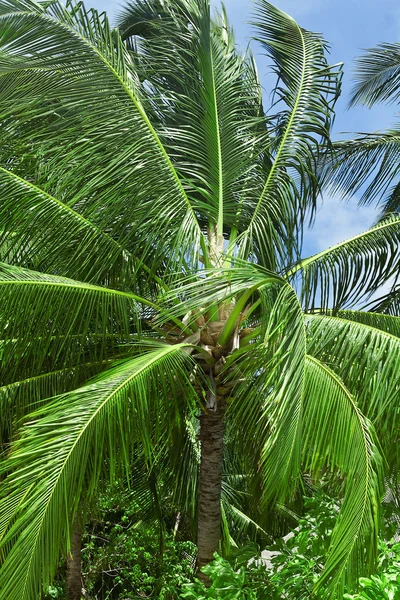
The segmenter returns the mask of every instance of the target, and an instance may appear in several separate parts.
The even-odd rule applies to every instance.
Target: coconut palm
[[[315,207],[319,189],[317,165],[328,144],[333,105],[339,93],[340,67],[327,65],[324,39],[299,27],[295,21],[264,0],[256,0],[255,32],[278,77],[271,110],[264,112],[261,87],[251,52],[239,53],[224,11],[212,17],[208,0],[140,0],[124,10],[120,30],[110,28],[107,17],[78,4],[24,0],[0,0],[0,101],[2,146],[0,176],[0,292],[1,370],[2,444],[18,434],[2,464],[0,595],[8,600],[36,599],[54,575],[60,548],[69,548],[73,517],[90,503],[100,483],[122,470],[129,479],[134,455],[140,454],[149,471],[168,457],[177,497],[197,505],[198,567],[210,561],[219,545],[224,439],[228,439],[250,481],[259,514],[271,514],[272,507],[295,492],[301,469],[317,479],[330,469],[342,482],[343,504],[319,588],[332,595],[374,562],[383,464],[373,420],[385,453],[399,452],[390,435],[398,429],[397,397],[400,347],[398,319],[349,309],[389,279],[399,264],[400,217],[392,216],[367,232],[307,259],[300,261],[302,226]],[[200,440],[200,467],[196,486],[198,444]]]

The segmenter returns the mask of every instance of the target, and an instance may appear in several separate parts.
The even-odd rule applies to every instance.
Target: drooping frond
[[[375,312],[380,313],[391,315],[399,317],[400,315],[400,285],[398,284],[396,279],[389,291],[383,295],[371,301],[367,306],[368,310]]]
[[[113,238],[66,204],[42,190],[33,183],[0,166],[0,245],[1,261],[33,269],[98,283],[107,283],[115,287],[127,287],[132,279],[134,266],[132,256]]]
[[[15,443],[10,456],[3,466],[2,471],[11,473],[2,485],[2,498],[0,506],[0,530],[7,529],[2,541],[2,549],[7,554],[0,573],[0,586],[3,596],[11,600],[30,600],[38,596],[42,587],[49,583],[56,567],[60,547],[68,538],[68,525],[83,498],[88,499],[95,493],[101,473],[112,479],[118,464],[130,472],[133,449],[139,447],[151,463],[151,446],[158,441],[161,427],[163,435],[181,419],[180,395],[185,391],[185,410],[195,407],[196,397],[185,374],[185,365],[191,360],[182,345],[163,346],[123,363],[99,377],[91,384],[57,398],[40,413],[32,415],[32,420],[24,427],[20,440]]]
[[[129,293],[92,285],[65,278],[27,270],[0,263],[0,334],[1,356],[0,377],[3,385],[20,379],[24,379],[50,371],[78,364],[81,359],[83,362],[107,359],[110,350],[111,356],[115,355],[115,346],[129,341],[129,334],[137,331],[140,325],[138,307],[140,301],[147,305],[152,303]]]
[[[113,351],[109,349],[108,353],[111,358],[98,361],[85,362],[51,371],[46,372],[0,386],[0,412],[2,416],[0,424],[0,446],[4,445],[3,450],[6,450],[7,445],[16,433],[24,417],[29,413],[35,410],[47,400],[57,395],[74,389],[110,366],[113,360],[121,359],[128,355],[128,351]]]
[[[0,107],[2,114],[1,135],[25,141],[35,156],[40,157],[41,173],[38,185],[66,204],[140,256],[148,254],[159,264],[169,255],[181,256],[190,239],[194,258],[199,248],[201,234],[193,205],[146,110],[146,92],[134,69],[134,63],[116,31],[111,30],[107,18],[94,10],[86,11],[83,6],[53,2],[44,10],[38,5],[30,11],[9,0],[7,9],[0,16],[0,28],[8,33],[0,48]],[[168,226],[170,247],[166,253],[165,231]],[[147,229],[143,230],[147,222],[152,222],[151,240]]]
[[[322,37],[300,28],[293,19],[264,0],[257,0],[255,18],[256,37],[273,61],[273,68],[279,79],[276,92],[284,109],[279,113],[270,150],[273,159],[269,171],[266,175],[262,192],[252,212],[248,227],[238,239],[241,245],[241,256],[246,257],[254,253],[253,244],[259,250],[255,253],[259,262],[268,266],[270,262],[271,240],[276,251],[285,264],[296,251],[297,234],[302,225],[306,210],[314,205],[319,189],[316,173],[319,152],[327,141],[332,117],[332,109],[339,92],[340,82],[340,68],[328,66],[324,52],[326,45]]]
[[[379,524],[378,514],[383,482],[382,461],[377,446],[375,433],[371,424],[361,413],[354,398],[341,380],[330,368],[315,358],[308,356],[306,362],[306,379],[304,399],[304,418],[303,457],[305,469],[317,474],[328,466],[332,471],[340,470],[345,479],[345,491],[343,503],[338,521],[333,531],[331,544],[324,570],[316,586],[318,591],[327,586],[326,594],[331,598],[342,597],[344,580],[356,581],[358,575],[363,573],[367,567],[373,565],[376,557],[377,539]]]
[[[228,417],[233,421],[230,425],[237,433],[238,439],[237,443],[243,446],[254,461],[253,472],[261,489],[261,505],[289,496],[295,488],[299,472],[301,440],[305,350],[305,332],[302,312],[294,291],[287,285],[277,286],[273,289],[260,290],[261,302],[259,321],[261,333],[255,343],[237,351],[226,362],[227,381],[237,381],[232,394],[232,400],[228,410]]]
[[[300,261],[287,272],[290,277],[300,272],[301,278],[301,292],[302,300],[306,309],[311,310],[317,308],[338,310],[353,305],[372,293],[389,280],[399,270],[400,248],[400,217],[392,216],[383,220],[370,229],[315,255]]]
[[[355,83],[351,96],[350,105],[362,104],[370,107],[379,102],[389,102],[394,103],[400,101],[400,43],[382,43],[368,50],[355,61],[355,75],[354,79]]]
[[[307,325],[307,339],[308,353],[317,359],[327,364],[344,382],[346,386],[357,399],[359,408],[373,423],[377,431],[388,461],[396,461],[399,457],[397,435],[400,425],[399,395],[400,391],[400,318],[396,317],[355,311],[341,311],[335,316],[310,315],[306,317]]]

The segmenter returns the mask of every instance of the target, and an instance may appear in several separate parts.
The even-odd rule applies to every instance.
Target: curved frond
[[[343,585],[346,577],[351,581],[356,580],[358,575],[363,573],[368,565],[373,565],[376,557],[377,538],[379,526],[378,511],[383,488],[382,460],[379,453],[374,430],[371,424],[362,414],[358,408],[355,400],[338,376],[324,364],[313,357],[308,356],[306,362],[306,379],[304,399],[304,420],[303,457],[305,468],[315,473],[329,466],[332,471],[339,469],[345,477],[345,491],[343,503],[338,521],[333,531],[331,544],[324,570],[315,588],[320,591],[326,584],[331,592],[329,597],[339,597],[343,592]]]
[[[108,351],[115,355],[114,344],[129,342],[129,334],[140,329],[139,303],[153,306],[151,302],[129,293],[101,287],[69,279],[28,270],[0,263],[0,324],[1,356],[0,375],[2,384],[11,383],[17,379],[26,378],[59,368],[76,364],[80,361],[107,359]],[[110,334],[115,334],[120,337],[110,341]]]
[[[228,382],[232,380],[237,382],[233,389],[232,398],[228,411],[231,427],[239,433],[237,442],[244,446],[253,461],[253,473],[261,489],[260,501],[263,508],[269,503],[289,496],[294,491],[299,473],[302,423],[302,412],[305,359],[305,332],[303,316],[295,293],[288,285],[276,286],[275,290],[259,290],[262,299],[259,319],[262,333],[255,343],[249,345],[228,359],[226,369]]]
[[[201,233],[197,220],[195,209],[145,107],[146,93],[136,74],[134,61],[124,46],[118,33],[112,30],[104,13],[100,15],[94,10],[86,11],[81,3],[77,5],[51,2],[45,10],[21,10],[20,3],[9,0],[9,12],[0,15],[0,28],[7,30],[7,39],[1,48],[0,73],[0,105],[3,115],[1,128],[6,136],[26,141],[41,158],[44,171],[40,184],[45,182],[44,190],[63,200],[67,196],[66,203],[141,256],[148,253],[153,257],[159,240],[164,234],[167,225],[170,232],[170,254],[183,258],[182,253],[189,239],[195,257],[199,248]],[[157,264],[165,259],[165,242],[162,254],[158,255]],[[152,222],[152,232],[145,226]]]
[[[369,296],[399,271],[400,247],[400,216],[393,216],[387,218],[368,230],[315,255],[300,261],[289,270],[287,274],[292,276],[299,272],[301,276],[301,295],[306,309],[311,310],[318,308],[325,310],[331,308],[335,310],[342,309],[355,304]]]
[[[17,430],[23,418],[29,413],[35,410],[48,399],[62,393],[74,389],[95,375],[109,367],[113,361],[124,358],[127,353],[116,353],[110,352],[110,356],[114,355],[112,359],[84,363],[42,373],[31,377],[5,384],[0,386],[0,412],[2,416],[0,424],[0,446],[10,442]]]
[[[400,43],[382,43],[373,48],[367,50],[364,55],[358,58],[355,63],[355,84],[351,95],[350,106],[357,104],[362,104],[370,107],[379,102],[389,102],[394,103],[400,101]]]
[[[367,308],[375,313],[380,313],[400,317],[400,286],[397,282],[397,277],[396,280],[393,284],[390,290],[382,296],[376,298],[370,302],[367,306]]]
[[[0,249],[2,261],[33,269],[55,273],[97,283],[107,283],[116,287],[127,287],[133,276],[133,257],[113,238],[66,204],[42,190],[33,183],[0,166]]]
[[[307,337],[308,353],[318,360],[327,364],[344,382],[349,390],[356,396],[360,410],[372,421],[377,431],[388,461],[396,461],[399,456],[397,435],[400,425],[399,395],[400,391],[400,318],[398,317],[352,311],[344,311],[335,316],[310,315],[306,317],[307,323]]]
[[[57,398],[40,413],[33,414],[30,422],[24,428],[20,439],[14,445],[10,456],[3,466],[2,471],[11,473],[2,485],[2,498],[0,506],[0,521],[9,525],[2,541],[2,549],[7,554],[0,573],[0,587],[4,596],[11,600],[30,600],[38,596],[43,585],[49,584],[54,574],[61,544],[66,542],[70,522],[82,498],[92,496],[98,486],[100,474],[105,474],[112,479],[118,463],[129,473],[133,449],[138,447],[152,461],[152,444],[157,442],[161,420],[163,432],[181,419],[179,396],[185,388],[184,404],[187,410],[196,406],[196,393],[190,393],[191,387],[185,372],[185,365],[191,360],[182,345],[160,347],[134,359],[122,363],[99,377],[91,384]]]
[[[280,101],[284,103],[285,109],[279,116],[271,151],[273,159],[270,169],[266,176],[262,192],[255,205],[247,228],[238,239],[241,245],[241,254],[244,258],[253,253],[253,244],[259,247],[259,262],[267,266],[271,264],[271,239],[275,250],[285,263],[294,258],[297,243],[296,234],[301,227],[307,209],[313,207],[319,191],[319,186],[316,174],[319,152],[328,140],[334,102],[338,96],[340,85],[340,67],[329,67],[324,52],[326,45],[321,36],[300,28],[294,20],[265,0],[257,0],[255,18],[256,37],[273,61],[273,67],[279,80],[276,92]]]
[[[324,158],[322,170],[323,176],[332,191],[340,194],[344,197],[362,190],[362,194],[359,201],[359,205],[367,205],[378,201],[383,213],[398,212],[399,202],[395,200],[394,191],[399,182],[400,136],[400,129],[396,126],[391,129],[381,132],[361,134],[350,140],[333,142],[334,150]]]

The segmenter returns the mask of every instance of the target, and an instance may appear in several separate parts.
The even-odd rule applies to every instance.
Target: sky
[[[360,107],[349,109],[347,107],[351,88],[353,60],[362,53],[363,49],[372,47],[381,42],[397,42],[400,38],[400,0],[275,0],[274,5],[294,17],[300,26],[312,31],[321,33],[331,46],[329,61],[333,64],[340,62],[344,62],[344,74],[342,94],[336,105],[336,116],[332,137],[339,140],[351,136],[351,132],[364,132],[382,130],[391,126],[397,119],[396,106],[378,106],[371,109]],[[306,232],[304,243],[304,255],[315,253],[357,234],[371,226],[376,216],[375,206],[357,208],[357,197],[342,202],[337,198],[324,196],[312,229]],[[242,47],[246,46],[252,31],[249,23],[254,6],[251,0],[225,0],[224,2],[231,24],[235,30],[237,43]],[[270,61],[253,46],[266,101],[269,97],[271,80],[268,76],[270,72]],[[107,12],[112,21],[124,3],[123,0],[86,0],[85,5]],[[220,4],[216,0],[211,0],[216,7]]]

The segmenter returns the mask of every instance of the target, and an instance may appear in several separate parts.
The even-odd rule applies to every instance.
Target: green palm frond
[[[264,163],[261,154],[265,147],[268,134],[262,111],[260,85],[251,55],[248,51],[242,55],[238,52],[225,12],[212,19],[209,0],[197,2],[182,0],[176,3],[140,2],[126,8],[120,17],[120,27],[124,36],[136,36],[140,51],[137,60],[152,88],[151,98],[156,113],[163,121],[162,141],[191,191],[191,195],[199,199],[196,206],[203,224],[213,230],[215,241],[223,250],[223,236],[228,237],[232,228],[231,240],[233,244],[238,230],[246,226],[255,200],[262,190],[262,184]]]
[[[390,290],[383,295],[371,301],[367,306],[368,310],[379,313],[386,314],[394,316],[400,316],[400,286],[397,282],[397,277],[396,280],[391,287]]]
[[[4,116],[1,128],[5,135],[24,140],[40,155],[45,167],[45,190],[63,201],[66,194],[69,205],[95,224],[139,253],[155,252],[156,241],[163,237],[167,223],[170,232],[171,250],[179,254],[189,239],[195,255],[200,243],[201,234],[193,206],[173,165],[144,107],[145,92],[135,73],[133,61],[116,31],[111,30],[107,18],[94,10],[86,11],[82,5],[53,3],[45,10],[25,11],[10,3],[9,12],[0,15],[1,27],[7,29],[7,43],[0,50],[0,107]],[[152,240],[141,230],[149,220],[153,223]],[[12,119],[15,112],[21,116],[18,120]],[[142,208],[146,205],[146,221]]]
[[[358,58],[355,63],[355,84],[351,96],[350,105],[362,104],[370,107],[379,102],[398,102],[400,99],[400,43],[381,43],[365,52],[364,55]]]
[[[395,125],[392,129],[380,132],[360,134],[352,140],[334,142],[334,151],[325,157],[322,174],[332,192],[340,194],[344,197],[363,191],[359,201],[360,205],[367,205],[378,201],[383,214],[393,212],[398,212],[399,205],[398,194],[395,193],[399,180],[400,136],[399,127]]]
[[[129,293],[93,285],[53,275],[45,274],[0,263],[0,329],[1,373],[2,383],[12,383],[16,379],[34,376],[78,363],[80,359],[97,361],[107,358],[108,351],[115,356],[115,345],[128,343],[132,332],[140,330],[139,301],[154,306],[151,302]]]
[[[358,310],[346,310],[342,311],[338,311],[334,316],[343,320],[353,321],[362,324],[378,329],[391,335],[400,338],[400,318],[392,315],[373,312],[369,312]]]
[[[319,153],[327,141],[334,103],[339,93],[340,83],[340,67],[329,67],[324,52],[326,45],[322,37],[300,28],[293,19],[264,0],[257,0],[255,18],[256,37],[273,61],[273,67],[279,79],[276,92],[286,108],[279,116],[271,151],[273,161],[264,183],[263,190],[253,210],[248,227],[239,238],[242,256],[246,257],[254,252],[253,244],[259,247],[257,255],[262,264],[270,265],[270,250],[267,240],[272,239],[277,253],[288,260],[296,243],[294,234],[301,225],[307,209],[314,206],[319,187],[315,174]]]
[[[311,310],[317,308],[338,310],[354,305],[366,296],[370,295],[397,273],[399,269],[400,247],[400,216],[389,216],[370,229],[315,255],[300,261],[288,271],[288,276],[293,276],[300,271],[301,277],[301,292],[302,300],[306,309]]]
[[[0,413],[2,417],[0,425],[0,445],[8,443],[17,432],[23,418],[29,413],[35,410],[48,399],[67,391],[74,389],[95,375],[109,367],[113,361],[127,357],[128,352],[120,352],[114,353],[110,352],[113,358],[92,362],[82,363],[35,375],[31,377],[5,384],[0,387]]]
[[[138,448],[145,453],[151,463],[151,447],[159,438],[159,427],[179,422],[181,418],[179,395],[185,390],[185,406],[187,411],[192,400],[192,411],[196,406],[196,395],[190,392],[191,388],[188,378],[184,378],[185,365],[191,360],[183,345],[164,346],[121,364],[98,378],[93,383],[55,399],[53,404],[47,406],[44,416],[39,413],[32,415],[31,420],[24,428],[20,439],[14,445],[10,456],[2,467],[2,473],[12,471],[2,486],[3,499],[0,506],[1,522],[9,529],[3,537],[2,549],[7,554],[0,573],[0,585],[3,595],[11,600],[30,600],[37,597],[43,585],[49,584],[54,573],[61,544],[65,544],[68,537],[68,525],[82,497],[88,498],[94,494],[104,471],[112,479],[119,463],[129,473],[133,449]]]
[[[41,271],[54,272],[59,274],[97,283],[107,283],[116,287],[127,287],[132,279],[133,263],[132,257],[128,251],[109,235],[66,204],[42,190],[33,183],[0,166],[0,245],[2,261]]]
[[[379,528],[378,509],[383,490],[381,484],[383,479],[382,464],[374,430],[371,424],[361,413],[354,398],[338,376],[327,366],[315,358],[308,356],[306,362],[306,381],[304,399],[304,422],[303,457],[305,468],[316,474],[327,466],[333,471],[339,469],[345,478],[345,492],[340,517],[333,531],[331,544],[324,570],[315,588],[320,591],[326,584],[332,598],[340,597],[345,579],[355,581],[358,575],[365,572],[366,568],[373,565],[376,557],[377,537]]]
[[[383,216],[394,212],[398,213],[400,208],[399,195],[399,129],[397,125],[390,129],[382,132],[358,134],[354,139],[334,142],[334,153],[327,156],[323,169],[324,177],[334,191],[338,191],[344,195],[355,193],[362,189],[360,204],[368,204],[378,200]],[[398,102],[400,98],[400,43],[383,43],[366,51],[356,62],[354,84],[349,106],[363,104],[369,107],[381,102]]]
[[[398,455],[397,431],[400,425],[400,413],[398,403],[400,388],[400,318],[398,317],[352,311],[343,311],[334,316],[310,315],[306,317],[307,325],[308,353],[312,356],[328,365],[345,382],[346,386],[357,399],[359,408],[375,425],[388,461],[397,461]]]
[[[302,412],[305,360],[305,333],[303,317],[298,300],[290,286],[283,286],[275,290],[274,294],[261,291],[262,305],[260,320],[262,333],[255,344],[251,344],[236,357],[234,353],[227,363],[227,369],[233,368],[228,379],[238,380],[233,391],[228,413],[233,429],[238,432],[238,441],[253,458],[253,472],[262,487],[260,502],[264,506],[274,500],[280,500],[290,495],[295,489],[299,472],[302,422]]]

